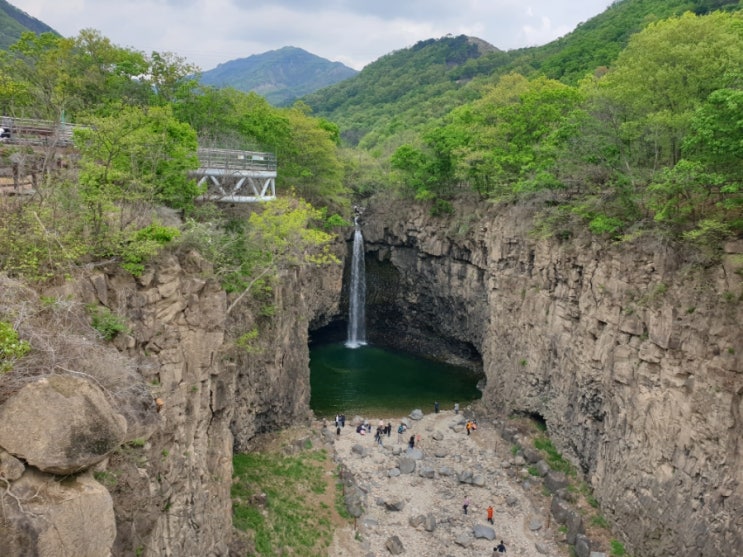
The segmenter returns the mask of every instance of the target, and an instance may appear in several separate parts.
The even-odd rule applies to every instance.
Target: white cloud
[[[12,3],[66,36],[74,36],[83,28],[94,28],[118,45],[146,52],[169,51],[181,56],[207,70],[223,62],[288,46],[296,46],[328,59],[339,61],[358,69],[384,55],[409,46],[420,40],[462,34],[477,36],[504,50],[542,44],[561,36],[605,9],[612,0],[533,0],[526,6],[519,0],[394,0],[360,1],[352,0],[94,0],[16,0]]]

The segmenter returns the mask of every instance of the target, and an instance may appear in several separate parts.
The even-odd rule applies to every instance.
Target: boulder
[[[578,536],[585,533],[582,515],[577,511],[572,511],[569,515],[566,523],[567,531],[566,539],[568,544],[575,544]]]
[[[411,459],[414,460],[420,460],[423,458],[423,454],[421,450],[420,450],[416,448],[412,449],[407,449],[406,452],[406,457]]]
[[[404,553],[405,549],[399,537],[395,535],[387,539],[385,543],[385,546],[389,552],[393,555],[398,555]]]
[[[420,420],[422,419],[424,415],[421,409],[414,409],[409,415],[410,418],[414,420]]]
[[[425,515],[420,514],[422,515],[419,515],[411,516],[408,521],[409,525],[414,528],[419,528],[419,527],[424,525],[426,519]]]
[[[410,474],[414,472],[416,468],[416,460],[406,457],[400,457],[398,464],[398,468],[402,474]]]
[[[432,513],[428,513],[425,518],[424,525],[425,531],[432,532],[436,529],[437,523],[436,519]]]
[[[563,525],[567,523],[568,517],[572,510],[570,506],[567,502],[563,500],[559,497],[553,497],[550,508],[551,513],[557,523]]]
[[[405,501],[398,497],[393,496],[383,501],[384,506],[387,510],[397,512],[402,511],[405,505]]]
[[[123,416],[115,412],[101,389],[87,380],[67,375],[55,375],[42,378],[26,385],[0,407],[0,446],[12,454],[43,471],[63,475],[78,473],[103,460],[122,443],[126,435],[126,421]]]
[[[551,493],[555,493],[561,489],[565,488],[569,484],[568,480],[566,476],[563,472],[556,471],[552,470],[545,476],[544,483],[547,488]]]
[[[14,481],[20,478],[25,470],[25,466],[21,461],[14,457],[9,453],[0,449],[0,476],[10,481]]]
[[[590,557],[590,540],[586,536],[582,535],[578,535],[574,546],[575,552],[576,557]]]
[[[537,471],[541,477],[545,477],[549,472],[550,468],[546,461],[542,460],[538,462],[537,461],[536,467]]]
[[[418,475],[421,477],[429,479],[434,479],[435,477],[435,469],[430,466],[426,465],[422,465],[420,468]]]
[[[93,557],[109,557],[116,534],[116,525],[112,499],[106,488],[93,479],[92,474],[87,472],[76,476],[69,476],[63,481],[58,481],[51,476],[28,468],[20,479],[11,483],[12,498],[3,492],[2,504],[4,519],[0,524],[0,555],[32,555],[62,557],[77,557],[83,555]],[[19,508],[17,501],[22,501],[23,509]]]
[[[492,527],[479,524],[474,526],[473,531],[474,538],[491,540],[495,539],[496,535],[495,531]]]
[[[473,540],[472,534],[465,532],[458,535],[455,539],[456,544],[466,548],[471,547]]]

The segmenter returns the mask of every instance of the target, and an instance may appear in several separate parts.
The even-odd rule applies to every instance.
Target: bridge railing
[[[214,169],[220,169],[228,171],[254,170],[271,171],[276,171],[277,167],[277,162],[275,154],[265,152],[233,150],[210,148],[199,148],[197,153],[201,168]]]
[[[0,139],[5,142],[24,144],[47,144],[52,142],[59,145],[71,145],[73,132],[78,125],[54,121],[4,116],[0,120],[0,125],[3,129]]]

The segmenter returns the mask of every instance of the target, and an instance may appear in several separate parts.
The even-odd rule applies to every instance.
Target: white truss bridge
[[[265,152],[233,150],[210,148],[198,148],[199,168],[190,174],[198,179],[199,186],[207,185],[207,189],[200,199],[221,202],[242,203],[268,201],[276,199],[275,184],[277,165],[275,154]]]

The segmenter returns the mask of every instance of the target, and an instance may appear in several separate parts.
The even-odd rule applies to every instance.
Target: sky
[[[503,50],[542,45],[570,32],[579,24],[603,12],[614,0],[9,0],[11,4],[48,25],[65,37],[74,37],[83,29],[95,29],[117,46],[144,52],[172,52],[205,71],[215,68],[218,64],[288,46],[298,47],[323,58],[340,62],[357,70],[391,52],[409,47],[421,40],[463,34],[480,38]]]

